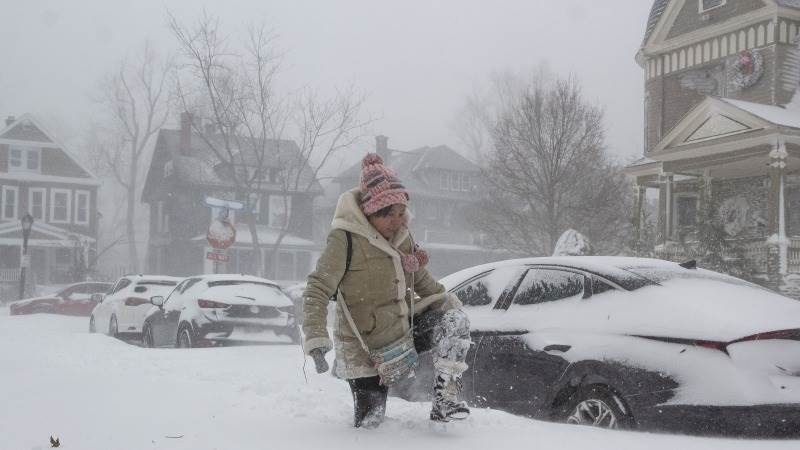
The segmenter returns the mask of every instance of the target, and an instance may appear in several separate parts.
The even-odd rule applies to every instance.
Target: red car
[[[16,301],[9,304],[10,315],[44,313],[84,316],[89,316],[98,302],[92,301],[92,294],[107,292],[112,284],[101,282],[84,282],[70,285],[53,294]]]

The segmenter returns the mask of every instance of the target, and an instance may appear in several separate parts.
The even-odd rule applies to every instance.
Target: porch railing
[[[20,269],[16,268],[10,269],[0,269],[0,282],[14,282],[19,280],[20,273]]]

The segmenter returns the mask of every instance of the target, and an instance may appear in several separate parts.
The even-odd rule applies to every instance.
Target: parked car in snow
[[[294,304],[275,282],[253,276],[216,274],[187,277],[166,297],[159,295],[151,298],[152,305],[158,306],[148,313],[144,323],[143,342],[146,347],[190,347],[245,343],[296,343],[299,339],[299,332],[294,313]]]
[[[178,277],[155,275],[127,275],[119,279],[107,294],[96,296],[98,303],[91,313],[89,327],[90,332],[100,332],[115,337],[122,335],[133,337],[140,337],[145,316],[152,307],[149,300],[151,296],[168,294],[182,279]]]
[[[9,315],[15,315],[45,313],[84,316],[89,316],[97,301],[92,299],[92,294],[105,292],[111,287],[111,283],[95,282],[83,282],[69,285],[52,294],[16,301],[9,304]]]
[[[471,321],[473,346],[468,355],[469,368],[463,377],[465,399],[474,406],[495,408],[531,417],[613,428],[695,432],[714,434],[734,432],[752,436],[790,435],[800,433],[800,303],[742,280],[703,269],[654,259],[579,256],[523,259],[499,262],[463,270],[440,280],[449,290],[460,298]],[[412,400],[429,400],[432,365],[428,354],[423,355],[417,375],[392,390],[394,394]]]

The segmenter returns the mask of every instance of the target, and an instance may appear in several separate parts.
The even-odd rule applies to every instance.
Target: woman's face
[[[389,214],[381,217],[376,214],[371,215],[368,219],[370,223],[382,236],[388,240],[393,239],[395,235],[405,227],[405,218],[404,218],[406,206],[401,204],[396,204],[391,207]]]

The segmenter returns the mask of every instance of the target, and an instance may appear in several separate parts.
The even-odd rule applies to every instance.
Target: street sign
[[[215,219],[210,223],[207,233],[207,240],[210,246],[215,249],[226,249],[234,243],[236,239],[236,228],[228,222]]]
[[[21,263],[20,267],[27,268],[31,267],[30,266],[30,255],[28,254],[24,254],[26,255],[22,255]]]
[[[239,201],[224,200],[208,196],[206,196],[204,200],[206,205],[210,207],[231,209],[234,210],[240,210],[244,208],[244,203]]]
[[[206,257],[207,259],[218,262],[223,262],[225,263],[230,262],[230,256],[221,252],[211,251],[206,253]]]

